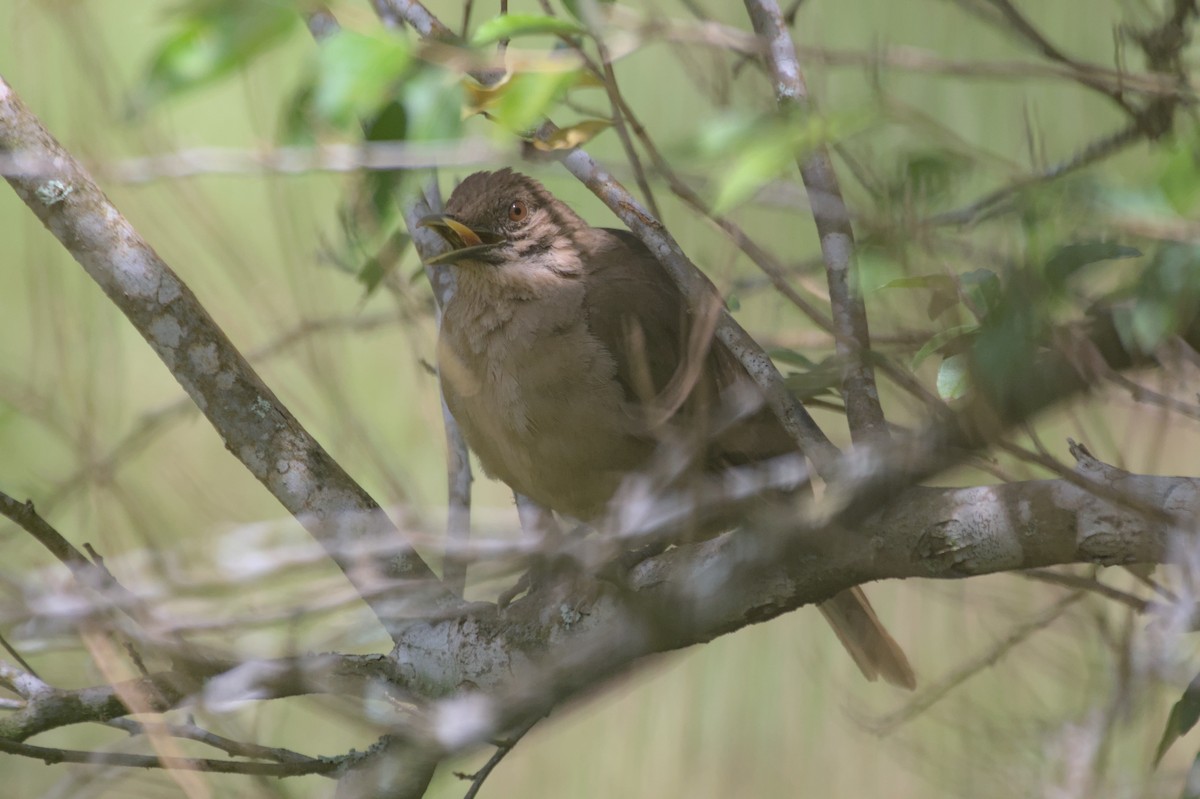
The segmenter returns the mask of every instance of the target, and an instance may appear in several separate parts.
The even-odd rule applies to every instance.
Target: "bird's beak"
[[[502,241],[502,237],[489,231],[473,229],[448,215],[442,214],[433,214],[422,218],[417,222],[417,227],[428,227],[434,229],[452,248],[425,261],[430,265],[458,262],[491,249]]]

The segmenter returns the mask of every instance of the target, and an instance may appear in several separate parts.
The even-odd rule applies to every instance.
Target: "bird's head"
[[[423,217],[418,224],[434,229],[452,248],[428,260],[429,264],[519,265],[549,268],[555,271],[571,267],[571,250],[574,232],[587,226],[568,206],[555,198],[536,180],[507,168],[493,172],[477,172],[464,179],[451,194],[444,213]]]

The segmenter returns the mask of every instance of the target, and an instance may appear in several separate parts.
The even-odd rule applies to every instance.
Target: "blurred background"
[[[868,593],[928,687],[964,669],[972,675],[925,710],[890,686],[866,684],[811,608],[651,662],[542,722],[490,777],[482,795],[528,797],[1178,796],[1191,758],[1182,744],[1155,771],[1150,764],[1181,675],[1157,666],[1117,703],[1113,686],[1142,659],[1127,644],[1144,639],[1145,620],[1095,596],[1064,604],[1068,591],[1011,575],[962,581],[871,585]],[[434,361],[435,326],[428,286],[411,249],[393,262],[381,290],[368,291],[342,221],[356,176],[330,173],[210,175],[147,179],[129,159],[206,148],[270,148],[286,137],[286,112],[317,67],[317,48],[301,23],[246,66],[188,91],[148,97],[147,78],[187,7],[142,0],[0,0],[0,73],[62,143],[87,164],[112,200],[189,286],[286,405],[362,486],[413,533],[420,553],[436,564],[445,502],[445,457]],[[72,542],[92,544],[127,585],[182,589],[167,600],[236,652],[265,655],[314,650],[387,651],[387,639],[370,614],[347,598],[338,570],[320,561],[267,577],[239,562],[289,547],[305,552],[308,537],[228,452],[145,342],[12,193],[4,188],[0,203],[0,490],[35,504]],[[933,326],[922,295],[880,288],[900,277],[976,268],[969,255],[932,257],[898,245],[907,214],[955,208],[1015,177],[1064,160],[1123,121],[1110,102],[1068,81],[1022,74],[991,78],[883,65],[871,56],[902,45],[946,62],[1031,62],[1029,49],[947,0],[809,0],[800,5],[793,34],[803,47],[857,54],[844,62],[801,52],[811,92],[854,161],[837,164],[851,205],[863,211],[863,286],[876,338],[906,364]],[[720,180],[720,160],[703,156],[719,123],[771,108],[770,82],[734,54],[693,45],[648,42],[615,63],[626,99],[669,159],[710,198]],[[1197,427],[1110,390],[1049,413],[1019,437],[1065,459],[1067,435],[1087,443],[1101,459],[1141,473],[1196,474]],[[833,342],[775,294],[729,241],[653,182],[667,227],[733,302],[739,320],[764,343],[822,361]],[[377,736],[337,701],[299,699],[249,706],[211,723],[267,744],[327,755],[369,745]],[[729,214],[789,266],[789,277],[818,300],[825,289],[816,241],[793,168],[772,193],[740,202]],[[0,770],[5,796],[174,796],[180,789],[163,774],[59,766],[4,756]],[[1069,54],[1112,67],[1118,26],[1148,20],[1146,4],[1110,0],[1025,3],[1023,10]],[[64,688],[104,679],[76,643],[11,612],[2,630],[45,679]],[[1071,184],[1142,202],[1170,171],[1171,148],[1141,145],[1106,161]],[[44,596],[63,580],[61,567],[21,530],[0,524],[1,579],[10,598]],[[475,535],[511,535],[517,526],[510,493],[475,470]],[[333,783],[317,777],[271,782],[209,775],[216,796],[328,796]],[[598,226],[619,224],[599,202],[554,163],[521,165]],[[1049,476],[1049,472],[1004,452],[936,481],[967,484]],[[1040,209],[1062,238],[1098,232],[1065,192],[1048,197]],[[121,732],[72,726],[34,739],[47,747],[120,746]],[[1027,226],[1001,223],[973,234],[994,252],[1018,254],[1031,245]],[[269,614],[296,598],[330,597],[332,610],[246,628],[238,620]],[[588,143],[588,150],[634,187],[619,140],[610,130]],[[520,164],[517,145],[475,116],[462,129],[497,145],[502,155],[487,165]],[[450,772],[477,769],[486,751],[439,771],[431,797],[462,796],[466,785]],[[331,5],[343,26],[381,36],[369,3]],[[897,425],[917,424],[923,408],[885,383],[884,407]],[[708,1],[704,14],[749,31],[741,5]],[[847,441],[843,416],[819,410],[818,420],[837,443]],[[690,20],[689,3],[652,2],[646,12]],[[443,1],[429,7],[457,29],[463,6]],[[851,176],[856,170],[896,201],[889,207]],[[444,194],[473,166],[440,171]],[[605,109],[603,91],[580,92],[580,106]],[[939,365],[932,358],[916,374],[932,388]],[[1181,375],[1158,388],[1196,393]],[[921,181],[938,189],[905,197],[904,187]],[[512,12],[538,13],[537,3],[513,0]],[[477,21],[497,11],[476,3]]]

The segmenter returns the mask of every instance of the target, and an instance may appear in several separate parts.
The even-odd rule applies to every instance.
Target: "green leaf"
[[[463,92],[461,82],[448,72],[437,67],[425,66],[402,84],[402,101],[406,115],[406,138],[411,141],[425,141],[451,139],[458,137],[462,127]]]
[[[402,230],[397,230],[376,253],[369,257],[359,270],[356,276],[357,280],[365,286],[364,296],[370,296],[378,287],[386,275],[397,266],[411,242],[411,238]]]
[[[404,39],[389,33],[369,35],[343,29],[321,42],[318,60],[318,74],[314,90],[314,108],[321,117],[332,124],[341,127],[358,126],[361,120],[373,116],[395,90],[396,85],[409,66],[410,56],[408,44]]]
[[[809,370],[818,368],[818,364],[800,353],[788,348],[774,348],[768,351],[768,355],[772,360]]]
[[[930,149],[907,153],[901,156],[899,177],[889,192],[895,200],[916,198],[926,203],[944,198],[954,187],[956,181],[965,174],[971,165],[971,160],[951,151]]]
[[[174,30],[161,44],[153,57],[145,80],[134,101],[134,111],[141,111],[162,100],[210,84],[240,68],[247,66],[252,60],[282,42],[297,26],[299,15],[291,3],[274,0],[198,0],[188,4],[180,15]]]
[[[797,396],[801,401],[825,394],[834,393],[840,385],[842,377],[842,370],[840,362],[836,356],[831,356],[818,363],[813,365],[805,371],[789,373],[785,378],[785,384],[791,392]]]
[[[489,44],[504,39],[510,39],[522,36],[545,34],[570,36],[583,34],[586,30],[577,23],[566,19],[541,15],[517,14],[507,14],[490,19],[480,25],[471,38],[470,44],[476,47]]]
[[[946,401],[953,401],[965,396],[969,387],[969,362],[966,353],[961,353],[949,357],[943,360],[937,373],[936,387],[939,397]]]
[[[312,80],[306,80],[296,90],[285,104],[281,112],[279,127],[279,138],[281,143],[292,146],[310,146],[316,143],[315,129],[317,125],[317,115],[314,108],[315,85]]]
[[[533,72],[525,72],[514,74],[492,106],[492,116],[505,128],[520,135],[526,135],[541,122],[555,103],[579,80],[580,73],[576,70],[544,70]]]
[[[1190,216],[1200,202],[1200,130],[1192,129],[1190,137],[1176,137],[1167,148],[1167,154],[1158,183],[1159,188],[1167,201],[1178,215]]]
[[[1171,745],[1178,739],[1190,731],[1200,719],[1200,674],[1193,679],[1180,698],[1172,707],[1154,757],[1154,764],[1157,765]]]
[[[912,362],[912,369],[916,370],[927,358],[954,343],[974,333],[979,329],[977,325],[960,325],[940,331],[930,338],[918,351],[914,356]]]
[[[972,304],[972,313],[981,323],[998,308],[1002,300],[1002,288],[1000,279],[993,271],[981,268],[961,275],[959,278],[962,289]]]
[[[958,290],[959,284],[955,277],[943,274],[913,276],[895,279],[885,284],[880,288],[928,289],[932,292],[930,298],[927,310],[927,314],[930,319],[935,319],[960,301]]]
[[[1101,261],[1138,257],[1143,254],[1135,248],[1111,242],[1095,241],[1069,244],[1058,247],[1046,261],[1044,268],[1045,277],[1051,286],[1060,287],[1073,275],[1084,267]]]
[[[724,212],[752,197],[763,184],[775,178],[786,170],[794,169],[797,158],[826,142],[846,136],[865,125],[866,119],[863,115],[847,115],[834,118],[807,114],[778,114],[766,117],[732,113],[707,122],[694,141],[698,153],[714,162],[719,170],[716,196],[713,202],[713,211]]]
[[[1126,321],[1125,330],[1118,328],[1142,353],[1151,353],[1168,337],[1193,320],[1200,311],[1200,245],[1178,242],[1169,242],[1161,245],[1148,266],[1142,274],[1136,287],[1133,307]]]

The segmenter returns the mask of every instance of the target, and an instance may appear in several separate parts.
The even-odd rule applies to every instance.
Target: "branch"
[[[1164,562],[1171,535],[1189,536],[1189,527],[1153,520],[1065,481],[1047,480],[968,488],[913,488],[849,532],[839,524],[780,534],[764,530],[740,530],[700,544],[674,548],[635,567],[626,580],[627,592],[608,592],[583,614],[552,613],[539,593],[514,602],[503,614],[480,610],[465,624],[459,621],[410,628],[396,650],[412,677],[409,687],[428,696],[452,696],[469,683],[479,692],[441,701],[433,717],[446,753],[465,749],[621,672],[638,658],[699,643],[821,600],[862,581],[919,577],[945,579],[1074,563],[1115,564]],[[1104,467],[1097,473],[1085,458],[1089,478],[1139,503],[1170,510],[1178,520],[1200,514],[1200,479],[1139,476]]]
[[[197,758],[165,757],[150,755],[71,750],[30,745],[0,738],[0,752],[41,760],[48,765],[63,763],[75,763],[87,765],[145,768],[280,777],[297,776],[309,774],[330,774],[344,767],[344,761],[339,758],[321,758],[299,763],[251,762]]]
[[[402,590],[417,584],[424,585],[437,604],[452,604],[454,598],[437,584],[432,571],[410,547],[401,543],[401,536],[381,509],[323,449],[267,387],[190,290],[117,211],[83,169],[40,124],[7,83],[0,79],[0,149],[17,163],[36,167],[5,175],[9,184],[141,333],[220,434],[228,448],[327,550],[355,585],[393,636],[401,625],[396,600]],[[377,569],[364,567],[348,554],[349,544],[384,535],[397,541],[394,557],[382,569],[385,577],[397,581],[396,590],[379,594]]]
[[[856,442],[887,436],[888,432],[869,355],[870,339],[864,300],[852,285],[856,279],[856,256],[853,230],[828,149],[821,145],[798,161],[801,177],[809,196],[826,270],[836,338],[836,351],[845,361],[843,368],[843,396],[852,438]],[[811,105],[792,39],[784,23],[782,14],[775,0],[744,0],[755,31],[766,43],[764,56],[779,108],[786,112],[807,112]]]

